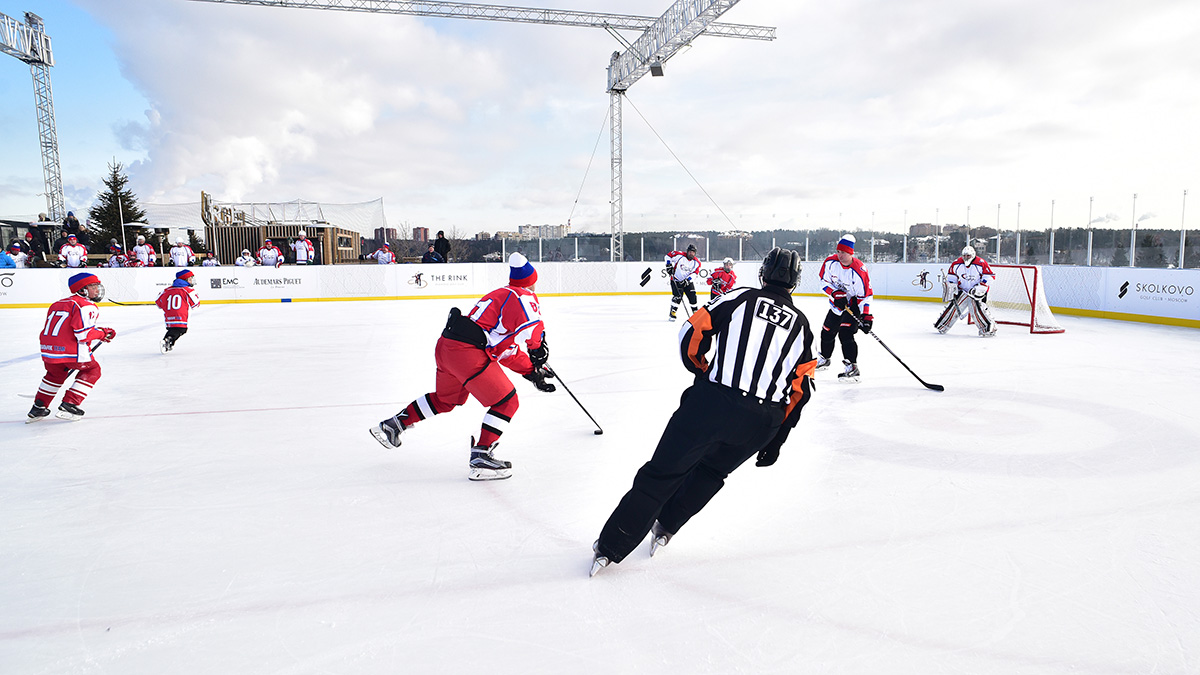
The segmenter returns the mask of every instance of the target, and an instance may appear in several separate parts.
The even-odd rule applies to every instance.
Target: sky
[[[630,89],[623,110],[625,231],[809,228],[900,230],[918,221],[1031,229],[1085,226],[1195,228],[1184,191],[1200,185],[1198,103],[1200,4],[1184,1],[988,0],[983,2],[854,0],[838,3],[743,0],[721,18],[726,22],[777,27],[775,42],[701,37],[666,63],[665,78],[644,77]],[[1,0],[0,11],[18,19],[29,10],[43,16],[57,56],[52,78],[67,208],[85,212],[112,160],[126,166],[136,196],[148,203],[196,202],[202,189],[218,200],[357,202],[383,198],[389,226],[423,226],[461,235],[570,221],[574,231],[609,232],[609,145],[605,69],[618,41],[596,29],[212,4],[179,0]],[[46,209],[31,81],[24,63],[0,58],[0,218],[30,215]],[[646,4],[629,0],[554,0],[543,7],[647,15]]]

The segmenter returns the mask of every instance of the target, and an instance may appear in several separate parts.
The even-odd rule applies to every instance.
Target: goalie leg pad
[[[972,297],[970,309],[973,319],[979,328],[979,337],[990,337],[994,336],[997,330],[997,325],[986,302]]]
[[[934,325],[938,332],[944,334],[952,327],[959,317],[958,307],[956,303],[948,303]]]

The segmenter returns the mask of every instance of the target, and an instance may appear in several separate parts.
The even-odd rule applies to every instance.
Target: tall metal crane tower
[[[54,63],[50,37],[44,33],[44,21],[37,15],[26,11],[24,24],[0,12],[0,51],[13,56],[30,65],[34,85],[48,213],[49,218],[53,221],[61,221],[65,216],[65,204],[53,105],[53,101],[49,69]]]
[[[716,19],[737,4],[740,0],[678,0],[659,18],[641,16],[454,2],[397,0],[193,0],[202,2],[347,11],[599,28],[605,29],[624,45],[626,51],[613,53],[608,67],[607,90],[610,96],[610,222],[612,235],[610,260],[623,260],[622,131],[622,97],[627,89],[647,73],[656,76],[664,74],[661,65],[700,35],[761,40],[775,40],[775,29],[770,27],[717,23]],[[621,30],[637,31],[641,34],[632,43],[619,34]]]

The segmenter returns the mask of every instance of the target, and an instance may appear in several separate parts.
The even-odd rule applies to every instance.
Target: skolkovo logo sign
[[[1118,296],[1119,299],[1124,298],[1128,290],[1129,284],[1128,280],[1121,285]]]
[[[1187,302],[1187,298],[1193,296],[1195,291],[1194,287],[1190,285],[1146,283],[1138,283],[1133,285],[1132,290],[1141,299],[1164,300],[1171,302]],[[1124,298],[1130,289],[1131,283],[1125,280],[1119,288],[1118,299]]]

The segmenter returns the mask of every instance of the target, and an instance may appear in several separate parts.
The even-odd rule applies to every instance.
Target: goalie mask
[[[969,245],[963,248],[961,252],[961,256],[966,263],[970,264],[972,260],[976,257],[976,253],[974,248]]]
[[[760,269],[760,282],[764,285],[769,284],[776,285],[791,290],[798,284],[801,274],[800,257],[798,253],[788,249],[774,248],[766,256]]]

